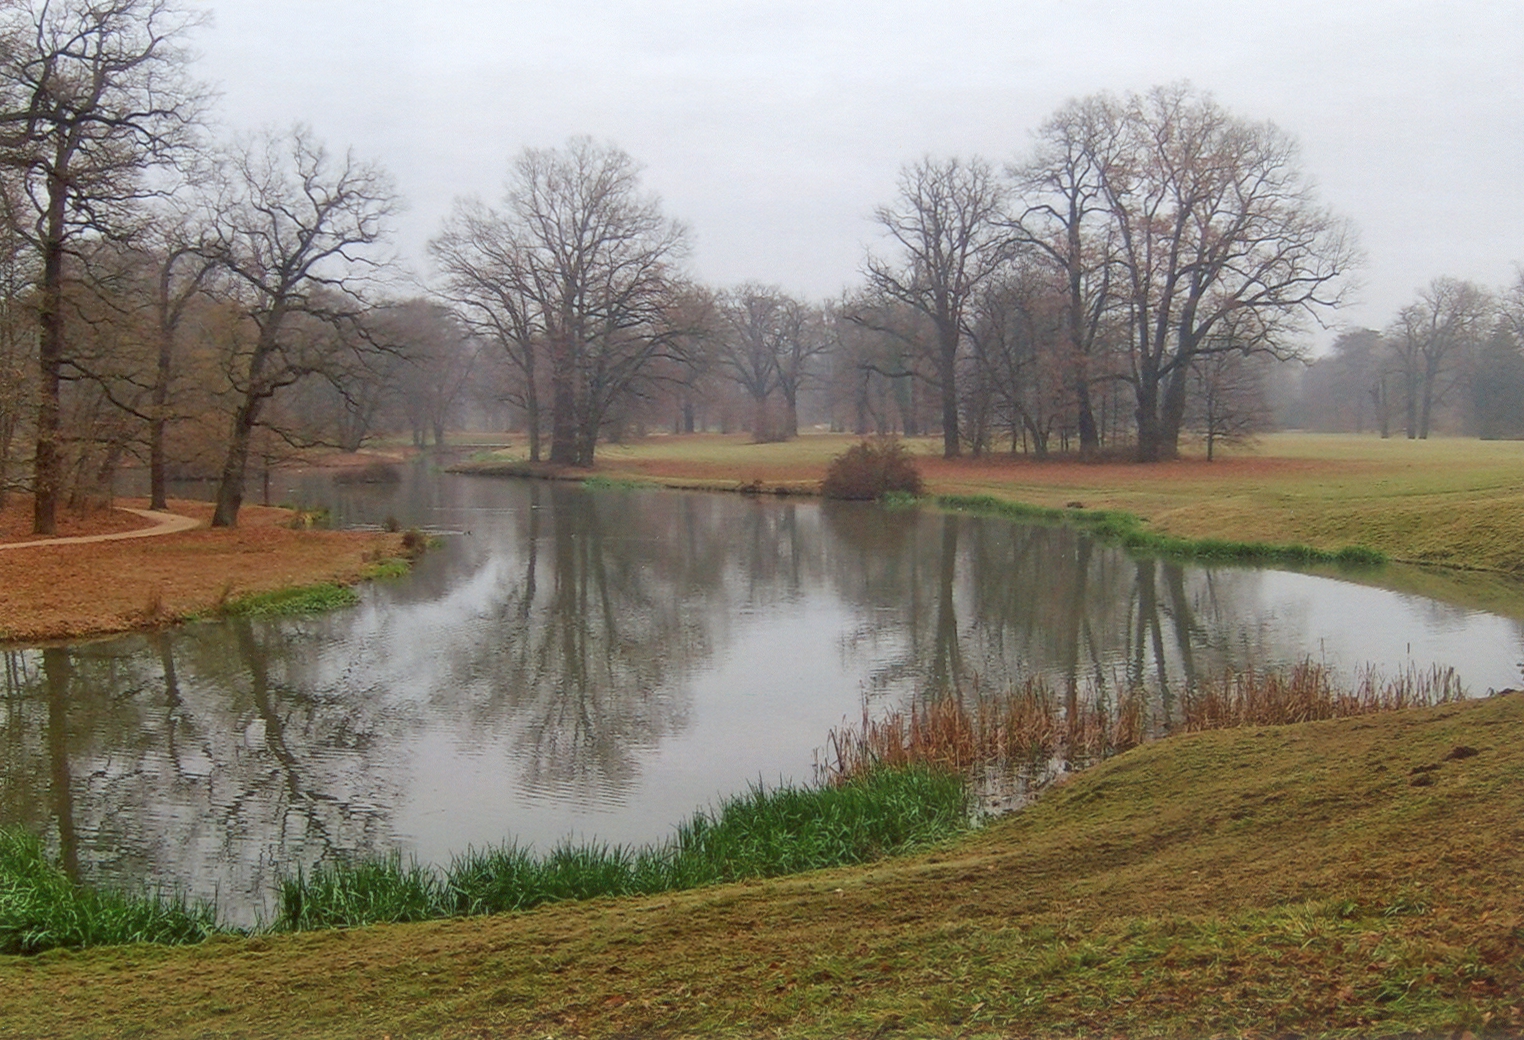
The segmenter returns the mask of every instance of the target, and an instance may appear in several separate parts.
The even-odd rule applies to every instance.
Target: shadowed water
[[[47,836],[69,870],[94,881],[129,886],[175,885],[217,899],[227,919],[248,923],[267,911],[276,875],[335,855],[401,852],[432,862],[511,837],[545,847],[568,835],[634,843],[658,839],[696,807],[757,781],[810,780],[815,750],[844,718],[947,690],[996,690],[1037,671],[1059,686],[1188,685],[1193,677],[1314,657],[1339,668],[1453,665],[1472,691],[1517,684],[1523,650],[1518,622],[1327,577],[1134,559],[1071,531],[911,510],[649,491],[586,491],[572,485],[444,476],[419,467],[394,486],[333,488],[317,477],[284,489],[287,497],[330,502],[340,523],[399,522],[448,532],[410,577],[365,588],[360,606],[311,620],[209,622],[144,636],[5,653],[0,720],[0,822],[22,823]]]

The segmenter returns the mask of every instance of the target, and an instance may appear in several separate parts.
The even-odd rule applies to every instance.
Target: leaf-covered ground
[[[667,896],[552,906],[521,915],[214,942],[188,949],[120,948],[0,960],[0,1035],[86,1037],[633,1037],[638,1036],[975,1037],[1524,1035],[1524,694],[1468,704],[1300,726],[1203,733],[1144,746],[1080,776],[1033,807],[932,854],[860,868]]]
[[[81,637],[155,627],[212,610],[249,594],[323,583],[347,584],[363,578],[373,563],[399,554],[399,535],[371,532],[290,529],[291,511],[250,505],[242,509],[238,528],[214,530],[205,528],[150,538],[83,544],[17,548],[0,554],[0,642],[27,642]],[[84,526],[65,526],[62,533],[99,533],[142,526],[142,519],[123,513],[131,521],[95,519]],[[211,504],[175,500],[170,511],[210,521]],[[8,519],[30,509],[30,503],[17,497],[2,514]]]

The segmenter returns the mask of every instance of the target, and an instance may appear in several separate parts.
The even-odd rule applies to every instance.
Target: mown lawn
[[[194,948],[125,947],[0,960],[0,1035],[65,1037],[932,1036],[1378,1036],[1459,1034],[1520,1036],[1524,1024],[1524,694],[1469,704],[1305,725],[1206,733],[1147,744],[1078,777],[1031,808],[930,854],[863,867],[661,896],[555,905],[519,915],[211,942]]]

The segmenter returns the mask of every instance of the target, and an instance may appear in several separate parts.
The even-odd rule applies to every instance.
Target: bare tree
[[[830,351],[831,341],[826,332],[826,317],[821,309],[790,298],[786,303],[783,314],[781,347],[777,362],[777,385],[784,399],[785,410],[782,433],[787,438],[797,437],[799,426],[799,398],[804,387],[818,377],[817,360]]]
[[[0,14],[0,162],[21,180],[20,195],[30,211],[24,229],[38,257],[38,409],[36,425],[34,531],[52,534],[60,483],[60,388],[71,359],[62,315],[65,259],[84,239],[121,233],[135,203],[153,190],[145,172],[184,144],[199,115],[201,90],[187,79],[182,40],[196,19],[169,0],[68,0],[53,2],[9,3]]]
[[[522,223],[549,347],[552,400],[551,463],[592,466],[597,439],[611,406],[637,385],[652,360],[676,346],[683,330],[672,322],[681,288],[672,265],[686,253],[686,228],[662,214],[658,198],[641,193],[636,163],[620,149],[577,137],[561,150],[526,150],[516,163],[509,204]]]
[[[536,368],[542,353],[549,373],[552,464],[591,466],[599,436],[615,408],[653,376],[652,362],[675,353],[684,341],[685,288],[673,268],[685,251],[685,227],[663,215],[658,198],[641,192],[636,163],[622,150],[577,137],[560,149],[526,149],[513,164],[501,213],[471,202],[460,207],[432,248],[446,275],[446,295],[460,306],[463,314],[507,348],[525,379],[524,400],[531,403],[531,453],[538,456]]]
[[[1007,190],[983,159],[937,161],[927,158],[901,171],[897,202],[875,210],[875,218],[887,233],[900,256],[891,260],[869,254],[864,267],[871,291],[916,310],[930,322],[935,334],[934,365],[936,385],[940,393],[945,458],[960,454],[958,356],[963,339],[965,311],[974,293],[1002,267],[1010,252],[1010,239],[1005,212]]]
[[[716,340],[717,358],[725,372],[747,395],[752,405],[752,434],[757,443],[781,439],[782,432],[775,433],[768,408],[768,400],[779,384],[779,362],[788,333],[786,327],[791,300],[778,288],[751,283],[720,294],[716,305],[721,328]]]
[[[400,395],[416,447],[424,447],[427,433],[432,432],[435,447],[443,447],[446,429],[478,368],[477,357],[480,341],[473,338],[451,310],[421,299],[412,299],[388,308],[376,320],[384,328],[383,338],[398,349],[401,363],[393,369],[394,390]]]
[[[1230,351],[1203,353],[1196,358],[1191,369],[1192,390],[1185,425],[1203,436],[1208,461],[1213,461],[1218,443],[1242,443],[1267,427],[1270,417],[1265,392],[1265,365],[1274,361],[1266,355]]]
[[[1113,132],[1096,138],[1111,143],[1100,164],[1100,180],[1116,243],[1131,334],[1131,379],[1135,392],[1139,460],[1152,461],[1176,454],[1193,361],[1204,353],[1230,349],[1268,352],[1283,358],[1296,355],[1302,318],[1341,304],[1343,277],[1358,258],[1346,225],[1316,203],[1309,183],[1300,170],[1295,142],[1273,124],[1248,122],[1225,111],[1209,96],[1180,83],[1103,105],[1118,121]],[[1256,331],[1253,340],[1218,335],[1220,325],[1230,320]]]
[[[241,314],[252,327],[250,336],[233,337],[224,360],[232,401],[232,417],[212,524],[235,527],[241,502],[251,440],[268,403],[280,392],[309,376],[333,372],[368,340],[349,334],[370,307],[365,296],[383,262],[374,252],[398,203],[388,176],[378,167],[347,154],[336,159],[301,125],[284,134],[268,133],[248,143],[229,161],[228,199],[222,211],[213,250],[235,287]]]
[[[438,291],[474,335],[497,346],[519,377],[502,391],[504,399],[520,408],[526,416],[530,461],[539,462],[542,454],[540,380],[545,367],[546,325],[539,295],[539,280],[531,264],[532,246],[523,236],[524,226],[512,216],[487,207],[478,200],[460,201],[439,235],[428,246],[444,278]]]
[[[34,273],[31,252],[11,216],[15,207],[7,204],[5,216],[0,222],[0,508],[4,505],[13,480],[13,454],[24,433],[25,403],[31,396],[32,378],[36,371],[35,351],[37,340]]]
[[[1414,303],[1402,309],[1388,334],[1405,390],[1406,430],[1408,439],[1428,439],[1434,410],[1460,382],[1460,371],[1468,353],[1481,344],[1497,311],[1491,293],[1471,282],[1440,276],[1419,292]]]
[[[1100,448],[1100,430],[1092,400],[1092,384],[1113,374],[1104,358],[1108,315],[1119,306],[1112,279],[1116,271],[1116,234],[1103,189],[1103,171],[1113,157],[1121,124],[1113,100],[1103,95],[1068,102],[1038,129],[1035,154],[1010,171],[1024,209],[1015,222],[1021,241],[1058,270],[1065,286],[1064,332],[1066,380],[1074,400],[1075,418],[1081,454],[1091,454]]]

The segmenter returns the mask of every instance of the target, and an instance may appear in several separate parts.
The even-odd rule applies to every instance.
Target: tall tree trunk
[[[64,338],[62,304],[65,205],[67,189],[61,176],[55,173],[49,176],[49,199],[43,245],[43,273],[40,297],[39,324],[39,392],[34,469],[34,501],[33,534],[50,535],[56,533],[56,511],[61,488],[62,462],[59,450],[60,424],[60,396]]]
[[[1158,380],[1149,370],[1150,366],[1145,361],[1145,369],[1141,374],[1136,389],[1137,460],[1144,463],[1158,461],[1161,456],[1161,435],[1158,418]]]
[[[220,475],[211,527],[236,527],[238,514],[242,504],[248,457],[253,431],[257,422],[261,399],[255,398],[246,401],[236,412],[233,420],[228,449]]]
[[[938,375],[941,385],[943,439],[944,443],[944,458],[957,458],[961,451],[956,378],[956,358],[959,336],[957,326],[949,322],[939,323],[939,338]]]
[[[164,436],[167,423],[167,406],[172,357],[173,334],[163,324],[161,320],[156,378],[152,391],[150,430],[150,509],[167,510]]]
[[[578,423],[570,346],[563,343],[557,345],[552,361],[552,441],[549,461],[555,465],[576,465],[578,458]]]
[[[1080,452],[1082,456],[1091,456],[1097,453],[1100,447],[1099,429],[1095,417],[1087,378],[1079,376],[1074,384],[1078,429],[1080,440]]]
[[[1187,392],[1188,367],[1182,363],[1172,371],[1166,383],[1159,424],[1160,444],[1160,457],[1166,459],[1177,458],[1179,453],[1179,437],[1183,423]]]

